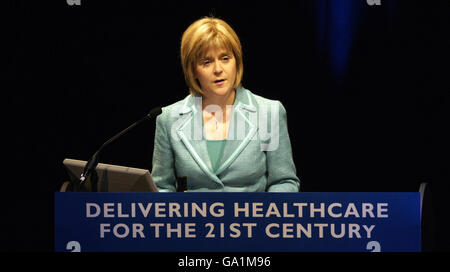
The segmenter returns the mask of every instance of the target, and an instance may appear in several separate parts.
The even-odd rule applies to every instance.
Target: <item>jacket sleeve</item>
[[[170,124],[169,119],[170,115],[168,111],[164,111],[164,108],[163,113],[156,117],[156,127],[155,132],[153,156],[152,163],[152,176],[154,181],[160,192],[175,192],[176,190],[175,184],[176,184],[175,172],[174,163],[174,157],[170,139],[170,128],[167,127],[171,125]]]
[[[278,129],[274,126],[271,125],[271,129],[275,128],[275,133],[272,134],[271,144],[274,145],[266,151],[268,177],[267,192],[298,192],[300,187],[300,181],[296,174],[296,168],[293,159],[290,139],[288,133],[286,111],[283,105],[277,100],[279,110]],[[277,139],[273,139],[273,137],[278,137]]]

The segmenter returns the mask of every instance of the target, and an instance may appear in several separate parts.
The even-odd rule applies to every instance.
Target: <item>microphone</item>
[[[103,148],[104,148],[130,130],[141,123],[151,119],[158,115],[162,112],[161,107],[157,107],[153,109],[148,113],[148,114],[141,119],[131,125],[117,134],[101,145],[101,146],[88,161],[81,175],[80,180],[79,187],[81,187],[84,183],[93,170],[95,169],[98,163],[98,157]]]

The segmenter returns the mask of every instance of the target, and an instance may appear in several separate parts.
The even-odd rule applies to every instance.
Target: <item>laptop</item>
[[[97,188],[98,192],[159,192],[153,180],[149,170],[108,164],[99,163],[96,168],[98,179]],[[73,191],[74,184],[79,184],[79,180],[82,173],[87,162],[85,161],[66,158],[63,163],[72,183],[63,184],[61,191]],[[91,191],[91,176],[89,176],[82,187],[79,191],[83,191],[87,192]]]

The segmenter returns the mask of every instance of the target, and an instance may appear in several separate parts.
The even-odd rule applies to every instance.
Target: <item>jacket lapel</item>
[[[226,143],[220,164],[215,174],[218,175],[228,168],[244,149],[246,147],[257,131],[257,111],[251,99],[250,92],[242,88],[237,88],[236,97],[233,109],[233,112],[229,129]]]
[[[183,143],[190,154],[198,165],[208,177],[217,182],[223,184],[217,176],[217,175],[213,173],[211,164],[207,149],[206,142],[204,139],[203,130],[201,108],[202,106],[200,97],[192,96],[193,95],[187,97],[184,104],[179,112],[179,118],[177,121],[177,126],[176,131],[178,136]]]
[[[208,152],[203,130],[202,103],[201,97],[191,95],[186,98],[179,112],[179,117],[176,130],[177,134],[195,161],[207,176],[218,183],[223,184],[217,176],[231,165],[231,164],[239,155],[253,138],[258,129],[257,122],[257,109],[253,104],[250,92],[240,87],[236,90],[236,97],[226,143],[220,164],[215,173],[213,172]]]

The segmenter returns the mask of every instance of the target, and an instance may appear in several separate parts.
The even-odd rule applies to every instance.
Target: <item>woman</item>
[[[153,158],[152,176],[160,192],[172,192],[177,190],[177,177],[187,177],[187,191],[246,192],[299,192],[299,180],[296,174],[287,127],[285,110],[279,101],[270,100],[254,94],[241,86],[243,70],[241,43],[233,29],[220,18],[205,17],[191,24],[183,34],[181,44],[181,60],[184,74],[190,93],[185,99],[163,108],[162,113],[157,117]]]

